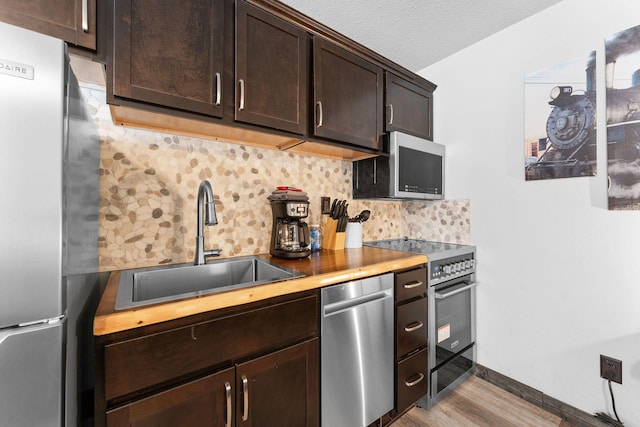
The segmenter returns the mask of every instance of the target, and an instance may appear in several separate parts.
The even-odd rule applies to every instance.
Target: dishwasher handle
[[[323,307],[324,318],[335,314],[358,306],[390,298],[392,298],[392,289],[388,289],[354,298],[349,299],[328,304]]]

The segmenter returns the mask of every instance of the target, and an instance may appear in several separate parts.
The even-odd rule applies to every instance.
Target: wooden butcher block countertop
[[[421,265],[428,261],[425,255],[414,254],[369,247],[333,251],[324,249],[302,260],[285,260],[272,258],[268,253],[259,257],[304,274],[304,277],[228,291],[187,298],[175,301],[116,311],[114,307],[120,278],[120,271],[111,273],[94,319],[94,335],[99,336],[171,320],[219,309],[230,307],[293,293],[322,287]]]

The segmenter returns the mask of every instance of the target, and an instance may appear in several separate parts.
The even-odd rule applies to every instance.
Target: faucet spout
[[[208,250],[204,249],[204,224],[211,226],[218,224],[213,197],[213,192],[211,184],[207,180],[203,180],[199,186],[197,200],[197,228],[196,245],[194,265],[201,265],[206,263],[206,257],[213,256],[219,256],[222,250],[216,249]]]

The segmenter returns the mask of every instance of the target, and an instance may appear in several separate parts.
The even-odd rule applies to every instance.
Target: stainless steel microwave
[[[353,199],[411,199],[438,200],[444,198],[444,177],[445,149],[444,145],[399,132],[391,132],[385,138],[385,154],[376,157],[353,162]]]

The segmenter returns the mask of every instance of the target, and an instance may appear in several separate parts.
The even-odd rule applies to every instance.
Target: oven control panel
[[[475,273],[475,254],[471,253],[467,254],[456,256],[430,262],[430,277],[431,285],[444,282],[455,278]]]

